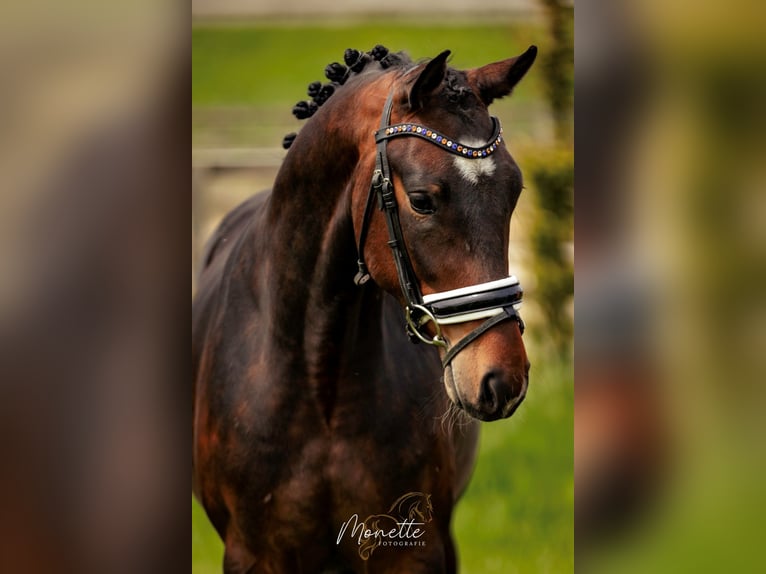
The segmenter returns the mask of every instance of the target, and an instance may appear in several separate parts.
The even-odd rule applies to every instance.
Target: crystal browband
[[[502,133],[502,128],[499,121],[496,117],[492,117],[493,127],[493,134],[488,143],[478,147],[472,147],[453,140],[431,129],[421,125],[409,123],[396,124],[377,131],[375,135],[377,142],[402,135],[420,137],[454,154],[462,157],[479,159],[490,155],[495,152],[503,140]]]

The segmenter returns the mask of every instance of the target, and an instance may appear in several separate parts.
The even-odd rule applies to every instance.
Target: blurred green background
[[[332,61],[342,61],[345,49],[351,47],[366,51],[379,43],[395,51],[405,50],[415,59],[433,57],[444,49],[452,49],[451,66],[458,68],[468,68],[518,55],[533,43],[544,44],[547,39],[541,24],[517,26],[510,25],[462,24],[454,21],[429,25],[400,21],[379,22],[289,23],[254,24],[243,22],[199,23],[192,30],[192,64],[193,146],[198,147],[243,145],[249,147],[280,146],[282,133],[275,128],[297,129],[301,124],[291,116],[292,104],[306,97],[306,87],[313,80],[327,81],[322,70]],[[513,98],[498,102],[496,113],[514,114],[515,134],[544,141],[550,130],[546,103],[541,100],[541,75],[530,74]]]
[[[379,42],[393,50],[405,50],[415,59],[434,56],[444,49],[452,50],[452,67],[468,68],[518,55],[531,44],[538,44],[542,56],[553,43],[545,20],[531,18],[515,23],[507,17],[470,23],[458,18],[438,22],[412,19],[341,22],[307,21],[197,21],[192,30],[193,167],[195,180],[193,245],[199,246],[225,212],[248,195],[270,184],[284,154],[279,145],[284,134],[301,128],[290,112],[293,104],[305,97],[307,83],[324,79],[323,68],[332,61],[341,61],[346,47],[367,50]],[[565,154],[565,172],[571,173],[571,141],[562,142],[547,100],[544,72],[546,60],[542,57],[513,94],[493,106],[493,113],[502,118],[512,153],[523,170],[532,165],[538,176],[529,177],[512,224],[511,265],[527,289],[524,314],[529,325],[528,350],[532,363],[530,389],[524,405],[511,419],[483,425],[479,460],[469,488],[457,509],[453,526],[462,573],[556,573],[573,571],[573,375],[570,338],[547,332],[546,306],[535,300],[536,273],[538,257],[530,239],[546,216],[535,196],[535,184],[552,178],[538,177],[547,156]],[[192,572],[202,574],[222,571],[222,545],[198,504],[192,501]],[[571,212],[564,213],[565,233],[558,232],[560,252],[571,252]],[[560,193],[571,194],[571,174]],[[570,310],[558,308],[558,312],[569,316]]]

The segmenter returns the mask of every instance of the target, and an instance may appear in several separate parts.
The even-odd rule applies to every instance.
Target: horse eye
[[[422,214],[432,214],[436,212],[436,207],[433,200],[429,195],[421,193],[414,193],[409,195],[410,205],[415,212]]]

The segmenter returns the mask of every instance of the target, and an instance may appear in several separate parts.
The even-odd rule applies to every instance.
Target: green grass
[[[193,497],[192,502],[192,574],[209,574],[222,572],[223,550],[223,543],[209,522],[204,511]]]
[[[533,358],[533,366],[527,400],[510,419],[482,425],[482,440],[476,469],[466,494],[457,507],[454,528],[463,572],[468,574],[557,573],[573,571],[573,506],[574,496],[573,473],[573,372],[571,363],[547,362]]]
[[[510,419],[482,425],[482,437],[477,466],[468,489],[457,508],[453,529],[458,548],[461,570],[465,574],[555,574],[573,572],[573,372],[571,363],[548,362],[537,359],[531,377],[530,387],[526,401]],[[192,574],[207,574],[221,571],[222,545],[198,504],[192,502]]]

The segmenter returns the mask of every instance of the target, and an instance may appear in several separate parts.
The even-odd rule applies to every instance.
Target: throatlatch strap
[[[364,285],[370,278],[369,271],[364,260],[364,247],[369,229],[370,221],[374,208],[376,195],[371,188],[368,194],[365,209],[363,217],[358,249],[358,271],[354,279],[354,283],[358,286]]]

